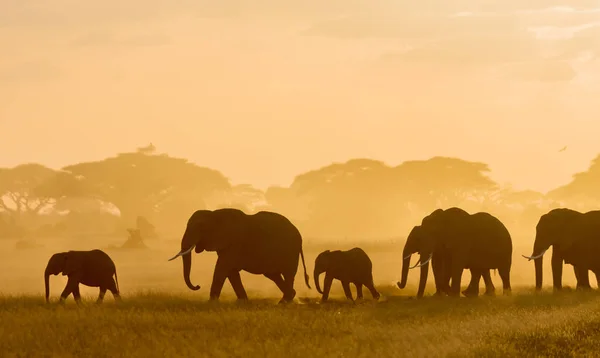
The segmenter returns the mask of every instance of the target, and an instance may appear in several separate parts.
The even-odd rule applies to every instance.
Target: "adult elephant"
[[[416,297],[422,297],[424,293],[425,283],[427,279],[428,269],[425,265],[428,262],[418,263],[409,268],[410,260],[412,254],[418,253],[420,247],[423,243],[425,233],[423,227],[419,225],[412,228],[407,238],[403,252],[403,263],[401,279],[397,284],[400,289],[404,289],[407,282],[408,270],[421,266],[421,275],[419,289]],[[441,250],[433,253],[431,261],[436,290],[435,296],[441,296],[449,294],[451,278],[449,265],[450,259],[447,252],[441,252]],[[491,279],[490,270],[482,270],[470,269],[471,273],[471,280],[467,289],[462,292],[465,296],[477,296],[479,292],[479,280],[483,276],[486,287],[486,295],[494,295],[495,288]]]
[[[418,266],[422,267],[417,297],[422,297],[428,275],[428,266],[430,261],[435,258],[433,265],[442,268],[437,283],[437,287],[444,287],[444,282],[452,281],[447,293],[452,296],[459,296],[462,273],[464,269],[472,269],[472,281],[467,293],[472,289],[478,287],[480,278],[487,271],[497,268],[503,282],[503,291],[505,295],[510,293],[510,271],[512,260],[512,240],[508,231],[501,221],[488,213],[482,212],[470,214],[456,206],[445,210],[437,209],[422,220],[420,240],[407,250],[403,257],[402,281],[397,285],[401,288],[405,285],[410,261],[410,255],[417,251],[420,255]]]
[[[248,299],[240,277],[241,270],[254,274],[263,275],[272,280],[283,293],[280,303],[292,301],[297,293],[293,287],[300,256],[304,270],[305,283],[310,288],[302,247],[302,238],[300,232],[286,217],[274,212],[262,211],[252,215],[246,214],[240,210],[231,208],[213,210],[197,210],[189,219],[182,239],[180,252],[168,261],[181,256],[183,261],[183,274],[186,285],[192,290],[198,290],[201,286],[195,286],[190,282],[191,260],[191,251],[195,249],[196,254],[205,251],[216,251],[218,256],[210,290],[210,300],[218,300],[225,281],[228,278],[238,299],[243,300]]]
[[[562,289],[562,278],[563,262],[573,265],[577,281],[577,288],[584,289],[590,289],[588,270],[593,270],[598,280],[600,273],[600,263],[598,259],[600,255],[600,210],[591,211],[584,213],[566,208],[556,208],[541,216],[536,227],[536,235],[532,255],[524,257],[535,262],[536,290],[541,290],[543,281],[543,256],[551,245],[553,249],[551,261],[553,280],[553,288],[556,292]]]
[[[72,293],[77,304],[81,301],[79,283],[90,287],[100,287],[97,303],[101,303],[107,290],[110,290],[116,300],[120,301],[120,295],[118,285],[118,281],[115,264],[109,256],[103,251],[98,249],[87,251],[70,251],[57,253],[51,256],[46,267],[44,275],[45,281],[45,294],[46,302],[49,302],[49,276],[61,274],[68,277],[67,284],[60,297],[61,304]]]

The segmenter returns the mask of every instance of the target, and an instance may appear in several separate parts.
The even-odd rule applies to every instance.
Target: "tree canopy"
[[[68,188],[59,184],[69,176],[64,173],[62,173],[39,164],[30,163],[20,165],[13,168],[0,168],[0,209],[12,216],[18,221],[24,215],[36,215],[56,203],[57,200],[68,193]]]
[[[231,188],[229,181],[224,175],[215,170],[199,166],[184,159],[142,150],[137,152],[125,153],[99,161],[81,163],[68,166],[63,169],[84,181],[88,190],[88,194],[107,202],[113,203],[118,209],[125,220],[133,221],[138,215],[152,217],[166,207],[175,207],[179,205],[188,209],[188,214],[192,207],[196,209],[206,207],[203,199],[217,191],[225,191]]]
[[[485,163],[440,156],[427,159],[406,161],[394,167],[378,160],[359,158],[329,165],[297,175],[288,187],[274,186],[261,191],[249,184],[232,185],[226,176],[216,170],[200,166],[185,159],[157,153],[153,144],[132,152],[122,153],[102,160],[73,164],[57,170],[33,162],[11,168],[0,168],[0,236],[22,232],[21,228],[37,222],[38,227],[64,230],[65,225],[81,231],[124,232],[125,228],[133,227],[142,215],[157,232],[157,238],[163,233],[181,233],[189,216],[198,209],[237,208],[250,214],[262,210],[276,211],[290,218],[306,237],[365,238],[403,236],[425,215],[437,208],[460,207],[470,212],[487,211],[497,216],[509,226],[522,228],[534,226],[540,215],[555,207],[568,206],[581,210],[595,208],[600,201],[600,156],[594,159],[587,171],[575,174],[571,182],[546,194],[530,190],[515,190],[509,186],[500,186],[489,177],[490,169]]]
[[[276,210],[291,213],[291,204],[284,202],[289,200],[307,199],[308,222],[305,229],[312,233],[325,235],[364,236],[383,236],[395,231],[399,232],[410,220],[411,216],[427,212],[438,206],[456,205],[467,200],[478,200],[488,192],[496,188],[496,184],[485,175],[489,170],[486,164],[466,161],[454,158],[436,157],[426,160],[405,162],[396,167],[391,167],[378,160],[364,159],[354,159],[344,163],[337,163],[299,175],[287,189],[278,187],[267,190],[266,197]]]

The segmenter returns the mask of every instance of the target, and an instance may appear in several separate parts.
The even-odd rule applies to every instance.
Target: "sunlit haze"
[[[152,142],[159,150],[221,171],[235,183],[249,183],[263,189],[272,184],[288,185],[298,173],[355,157],[374,158],[395,166],[404,161],[442,155],[489,163],[492,179],[518,187],[545,191],[568,182],[573,173],[585,170],[598,152],[600,75],[600,8],[586,7],[535,6],[477,5],[473,2],[429,8],[392,1],[332,1],[263,1],[247,2],[230,0],[217,2],[123,1],[109,0],[104,2],[7,0],[0,2],[0,112],[0,167],[35,161],[56,168],[79,161],[96,160]]]
[[[0,0],[0,356],[253,357],[445,357],[598,356],[600,343],[600,0],[4,0]]]

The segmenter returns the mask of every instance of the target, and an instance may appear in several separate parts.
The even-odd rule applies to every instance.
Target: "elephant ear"
[[[213,213],[209,210],[198,210],[192,215],[188,221],[185,232],[182,239],[182,249],[187,248],[193,245],[196,245],[195,250],[198,253],[204,251],[207,240],[210,240],[212,227],[212,219]]]
[[[75,274],[81,271],[83,263],[80,257],[73,252],[69,252],[65,254],[65,259],[63,271],[63,276],[67,276]]]
[[[319,254],[315,260],[316,264],[317,262],[321,265],[326,265],[329,259],[331,252],[330,250],[325,250]]]
[[[557,209],[552,218],[551,224],[547,230],[552,231],[554,235],[557,235],[558,242],[561,249],[568,251],[572,247],[574,243],[580,240],[586,240],[585,215],[569,209],[565,210]]]
[[[335,269],[339,266],[338,264],[341,254],[340,256],[341,251],[339,250],[335,250],[332,252],[331,250],[327,250],[323,252],[322,260],[323,266],[323,267],[326,271],[333,270],[337,270]]]
[[[444,241],[444,239],[448,232],[448,215],[443,209],[437,209],[429,215],[423,218],[422,222],[418,229],[415,227],[420,249],[428,247],[432,249]]]

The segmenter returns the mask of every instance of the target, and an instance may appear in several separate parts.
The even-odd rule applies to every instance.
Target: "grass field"
[[[59,356],[64,357],[162,357],[166,356],[255,357],[462,357],[551,356],[560,357],[592,355],[600,348],[600,296],[594,293],[585,294],[572,292],[559,295],[516,294],[512,297],[410,300],[403,297],[390,297],[384,302],[374,303],[367,300],[356,305],[341,301],[319,304],[312,302],[303,304],[275,305],[276,300],[260,299],[243,304],[230,301],[209,303],[190,296],[149,293],[130,296],[119,305],[108,299],[102,307],[87,301],[78,308],[72,301],[64,306],[44,304],[42,297],[6,297],[0,299],[0,347],[3,357]]]
[[[401,243],[361,244],[373,260],[375,281],[384,298],[374,303],[367,291],[364,301],[354,305],[344,300],[340,283],[333,283],[331,303],[320,304],[312,280],[313,260],[323,247],[338,248],[332,244],[306,245],[305,250],[313,290],[306,289],[299,270],[295,286],[298,292],[296,304],[276,305],[281,295],[273,283],[260,276],[241,274],[251,302],[236,303],[229,283],[225,285],[221,301],[217,303],[206,302],[216,255],[193,255],[192,281],[202,286],[201,291],[191,292],[183,284],[181,262],[166,262],[179,247],[171,242],[142,252],[107,251],[116,263],[124,302],[115,303],[109,292],[102,306],[94,305],[97,289],[82,287],[83,304],[78,307],[71,296],[64,307],[55,303],[67,280],[61,276],[51,277],[52,302],[46,305],[43,298],[43,270],[51,253],[64,250],[68,243],[22,251],[11,249],[12,243],[2,242],[0,249],[0,356],[7,357],[59,356],[64,357],[162,357],[166,356],[225,357],[418,357],[593,356],[600,346],[600,293],[567,292],[555,295],[550,293],[532,294],[533,264],[517,257],[529,247],[515,247],[513,269],[513,296],[503,297],[499,277],[492,275],[497,288],[497,297],[412,299],[419,274],[410,272],[408,289],[400,290],[392,285],[399,276]],[[572,268],[565,266],[565,284],[573,284]],[[549,262],[545,262],[546,286],[550,283]],[[467,272],[463,276],[463,288],[468,282],[469,276]],[[430,284],[426,293],[434,292]]]

